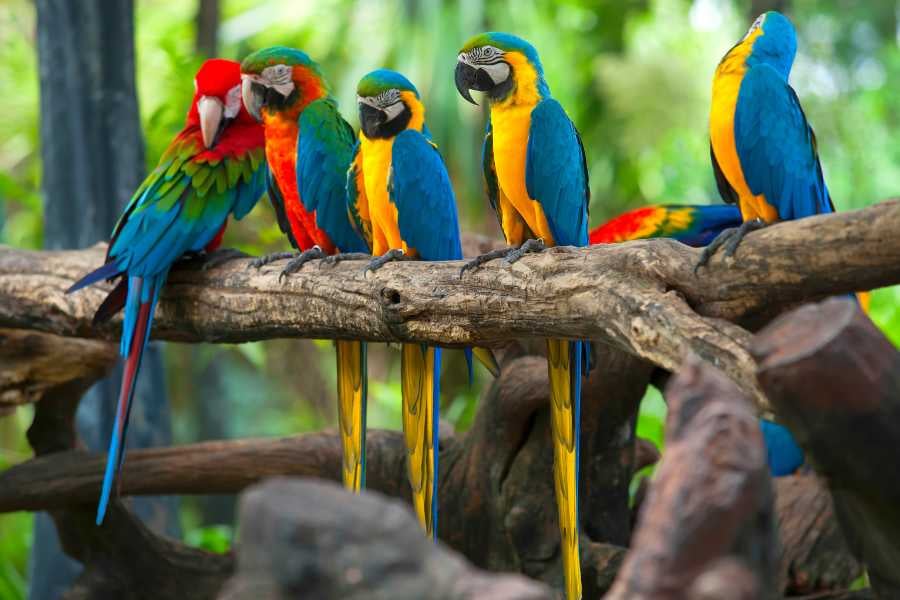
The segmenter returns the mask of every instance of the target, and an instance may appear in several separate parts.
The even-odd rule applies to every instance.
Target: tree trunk
[[[144,155],[135,87],[133,1],[85,0],[75,3],[64,0],[37,0],[37,31],[41,93],[40,97],[45,227],[45,246],[50,249],[79,248],[107,238],[125,202],[140,182],[144,171]],[[171,442],[168,407],[163,389],[164,381],[158,349],[149,348],[145,358],[130,428],[129,446],[163,445]],[[68,587],[80,570],[80,566],[63,555],[52,524],[44,513],[37,517],[30,573],[31,599],[57,598],[60,587]],[[91,450],[102,450],[111,427],[120,373],[116,372],[96,385],[87,393],[78,414],[79,433]],[[178,532],[174,500],[161,501],[148,498],[135,503],[138,513],[154,519],[154,528],[172,533]]]

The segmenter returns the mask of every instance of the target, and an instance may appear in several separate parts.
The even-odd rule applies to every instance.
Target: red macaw
[[[67,291],[72,292],[102,280],[120,278],[118,283],[97,310],[93,322],[104,322],[124,307],[125,314],[119,351],[126,362],[97,513],[97,525],[102,523],[114,483],[124,459],[127,424],[142,354],[149,340],[155,305],[170,268],[183,256],[216,249],[220,243],[230,214],[239,220],[250,211],[265,191],[264,135],[262,129],[242,106],[240,68],[237,62],[213,58],[202,65],[195,78],[195,94],[183,128],[163,154],[158,164],[133,195],[114,229],[104,265],[83,277]]]

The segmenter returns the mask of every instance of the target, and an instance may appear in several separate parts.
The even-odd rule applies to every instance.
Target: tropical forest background
[[[455,186],[463,230],[500,235],[483,195],[479,163],[484,114],[459,98],[452,81],[457,48],[472,34],[486,30],[508,30],[528,39],[539,49],[552,92],[569,111],[584,138],[591,180],[591,224],[597,224],[631,207],[658,202],[705,204],[719,202],[709,161],[707,123],[711,76],[718,61],[762,10],[776,7],[790,14],[799,30],[799,52],[791,80],[817,133],[826,178],[838,210],[857,209],[900,192],[900,3],[895,0],[539,0],[528,2],[517,0],[195,0],[191,1],[135,0],[136,75],[148,170],[180,127],[193,92],[191,80],[203,57],[211,53],[238,59],[255,49],[275,44],[302,48],[321,64],[347,119],[356,124],[354,89],[360,76],[381,65],[402,71],[416,84],[426,103],[428,124],[447,162]],[[174,442],[185,443],[211,438],[284,435],[335,426],[333,353],[328,341],[280,340],[236,346],[165,346],[166,388],[172,406]],[[0,16],[0,244],[37,249],[43,246],[39,97],[34,4],[28,0],[2,0]],[[33,515],[0,515],[0,600],[26,598]],[[182,499],[179,510],[181,535],[190,543],[223,550],[230,546],[233,511],[230,500]],[[369,426],[399,428],[399,355],[389,348],[372,350]],[[445,368],[443,415],[459,431],[467,428],[488,377],[480,370],[474,386],[466,386],[464,363],[456,356]],[[247,219],[229,228],[225,243],[254,254],[286,247],[267,203],[261,203]],[[33,411],[27,406],[0,420],[0,470],[30,456],[24,434]],[[895,343],[900,343],[900,288],[875,292],[870,315]],[[638,433],[661,446],[665,407],[658,392],[644,399]],[[197,17],[217,5],[219,20]]]

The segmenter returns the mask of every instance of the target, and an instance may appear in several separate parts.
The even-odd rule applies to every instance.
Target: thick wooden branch
[[[0,414],[7,408],[20,404],[35,402],[53,388],[77,380],[82,380],[89,384],[103,376],[119,357],[115,345],[105,341],[62,337],[35,331],[7,329],[0,329]]]
[[[886,597],[900,597],[900,540],[900,452],[896,441],[900,438],[900,353],[851,300],[831,299],[818,304],[805,306],[780,317],[758,334],[752,349],[759,362],[759,379],[779,413],[828,485],[839,521],[852,551],[866,563],[873,588]]]
[[[693,273],[698,251],[668,240],[652,240],[578,250],[554,249],[507,266],[497,261],[459,279],[459,263],[393,263],[365,277],[360,262],[348,262],[332,269],[321,269],[314,263],[281,283],[277,263],[258,272],[248,269],[246,260],[237,260],[207,272],[187,268],[173,271],[159,307],[153,334],[159,338],[183,341],[241,342],[278,337],[356,338],[380,341],[417,341],[450,345],[491,345],[522,337],[588,338],[608,342],[670,370],[676,370],[688,350],[717,365],[747,390],[761,398],[753,373],[754,362],[747,352],[748,335],[742,328],[718,319],[747,320],[771,309],[807,299],[900,283],[900,202],[890,201],[864,210],[816,217],[777,225],[747,237],[733,262],[716,256],[709,267]],[[77,278],[102,261],[102,247],[83,251],[38,253],[7,249],[0,251],[0,327],[18,327],[80,337],[115,336],[115,324],[96,331],[89,322],[105,292],[95,288],[68,297],[62,292]]]
[[[770,479],[767,470],[762,435],[744,397],[731,381],[711,366],[692,356],[665,390],[669,408],[666,429],[668,444],[643,504],[631,547],[606,599],[649,598],[664,600],[680,598],[725,598],[737,600],[772,597],[776,589],[775,536]]]

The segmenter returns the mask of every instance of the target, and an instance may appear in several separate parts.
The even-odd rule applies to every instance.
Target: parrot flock
[[[425,102],[412,82],[398,72],[378,68],[357,83],[358,134],[342,116],[321,68],[303,51],[273,46],[250,54],[241,63],[222,59],[206,60],[194,78],[195,93],[182,129],[128,203],[113,232],[104,264],[75,283],[69,292],[105,280],[117,282],[97,310],[94,321],[102,323],[124,308],[120,350],[125,366],[97,512],[97,525],[102,524],[124,460],[128,419],[142,355],[150,337],[156,303],[171,267],[182,259],[205,255],[204,269],[231,258],[218,249],[230,215],[240,220],[267,194],[281,230],[296,252],[277,253],[253,260],[252,269],[288,258],[280,277],[288,277],[312,259],[332,264],[345,259],[367,259],[365,271],[374,271],[394,260],[450,261],[463,259],[458,216],[451,178],[426,124]],[[511,264],[530,252],[663,236],[704,249],[696,268],[706,267],[719,248],[733,256],[745,234],[771,223],[835,211],[819,163],[815,135],[788,80],[797,47],[794,25],[778,12],[766,12],[755,21],[746,35],[724,55],[713,76],[709,127],[712,168],[723,206],[658,205],[632,210],[588,232],[590,193],[586,153],[575,125],[551,92],[536,48],[513,34],[492,32],[474,36],[459,49],[453,77],[460,96],[473,104],[472,90],[484,93],[488,117],[481,152],[486,194],[509,248],[484,254],[464,264],[459,277],[496,258]],[[546,340],[555,488],[566,599],[581,598],[579,551],[579,447],[582,379],[593,365],[587,340]],[[427,535],[437,538],[441,348],[408,342],[401,347],[402,425],[414,511]],[[367,348],[364,341],[336,340],[338,427],[343,447],[342,476],[345,487],[357,493],[365,487],[366,457]],[[772,474],[793,473],[803,462],[803,454],[785,427],[762,421]],[[473,354],[496,376],[500,370],[490,350],[466,349],[471,382]]]

